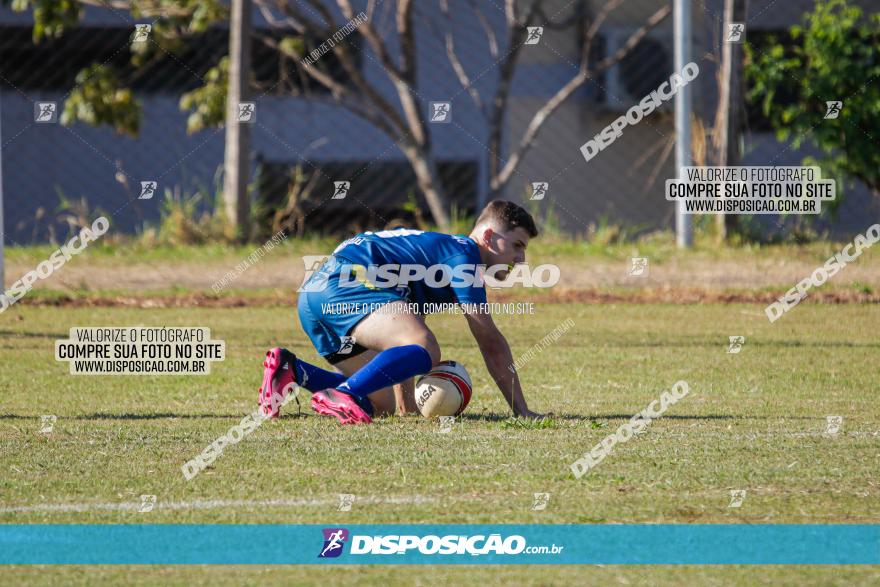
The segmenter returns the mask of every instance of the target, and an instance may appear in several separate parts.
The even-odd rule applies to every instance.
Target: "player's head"
[[[502,200],[493,200],[481,211],[470,237],[479,245],[482,262],[488,266],[500,264],[509,266],[525,262],[525,253],[530,239],[539,235],[533,217],[520,206],[511,202]],[[506,270],[497,272],[497,278],[505,279],[510,272]]]

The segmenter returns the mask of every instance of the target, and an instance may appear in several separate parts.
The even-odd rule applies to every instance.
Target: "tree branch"
[[[386,45],[382,38],[377,34],[370,21],[368,20],[359,27],[363,35],[367,40],[383,66],[389,73],[395,81],[399,80],[403,78],[403,74],[394,62],[389,53]],[[337,0],[338,5],[346,18],[350,20],[354,17],[354,12],[349,0]]]
[[[579,2],[577,9],[573,11],[571,15],[560,21],[552,21],[544,12],[542,7],[537,7],[537,13],[538,21],[546,28],[554,30],[564,30],[578,23],[586,17],[585,2]]]
[[[624,0],[611,0],[604,5],[596,16],[587,32],[585,41],[587,46],[590,46],[596,35],[609,14],[619,6]]]
[[[532,4],[525,24],[518,23],[515,12],[514,1],[509,0],[506,5],[506,14],[510,25],[508,39],[508,52],[503,58],[499,67],[499,78],[489,117],[489,133],[488,150],[490,154],[489,165],[490,191],[494,193],[501,187],[496,185],[496,179],[500,171],[504,116],[506,112],[510,92],[519,54],[523,46],[527,33],[526,25],[535,14],[538,6],[537,1]]]
[[[505,8],[504,12],[507,20],[508,28],[511,29],[518,27],[520,25],[517,20],[516,13],[516,0],[505,0]]]
[[[530,149],[535,138],[546,121],[571,94],[595,74],[600,72],[617,63],[653,28],[669,15],[672,7],[666,5],[654,13],[643,26],[634,32],[617,52],[601,61],[591,73],[589,68],[587,59],[583,57],[579,72],[570,80],[541,108],[534,115],[514,152],[509,158],[496,177],[491,178],[493,190],[499,189],[507,183],[526,153]],[[581,53],[587,58],[589,52],[587,41],[593,37],[598,28],[594,26],[590,30]],[[604,20],[604,16],[600,15],[596,18]]]
[[[158,2],[150,2],[145,1],[136,3],[140,16],[155,17],[170,17],[175,18],[192,16],[195,8],[185,7],[178,5],[167,6]],[[135,2],[128,0],[78,0],[78,2],[84,5],[93,6],[105,9],[110,8],[130,13],[135,6]]]
[[[413,91],[417,84],[416,59],[416,47],[413,30],[413,21],[412,14],[414,9],[412,0],[399,0],[396,20],[398,33],[400,38],[402,67],[400,79],[395,81],[395,85],[404,114],[416,144],[428,150],[430,140],[422,114],[422,110],[413,95]]]
[[[334,28],[334,20],[333,16],[326,7],[320,1],[314,0],[305,0],[307,4],[320,14],[326,25],[329,30]]]
[[[375,125],[396,141],[409,134],[406,126],[394,106],[387,102],[375,87],[365,80],[346,44],[337,42],[332,50],[353,83],[368,100],[372,108],[355,105],[354,98],[348,87],[336,81],[330,75],[311,64],[301,65],[305,72],[330,90],[337,102]],[[319,24],[305,16],[298,8],[289,3],[282,3],[282,9],[300,22],[315,38],[328,37],[334,32],[322,28]],[[331,17],[325,8],[321,18]]]
[[[464,68],[455,51],[452,29],[453,25],[451,16],[449,12],[448,0],[439,0],[441,11],[446,18],[447,24],[445,35],[445,43],[447,56],[459,81],[462,86],[468,93],[479,110],[485,114],[484,108],[480,94],[471,84],[470,80]],[[475,11],[478,9],[474,6]]]
[[[277,17],[268,5],[263,0],[253,0],[254,3],[267,22],[273,27],[280,28],[285,28],[285,27],[295,30],[298,34],[302,34],[306,31],[301,23],[289,17],[282,19]]]
[[[621,48],[612,55],[599,62],[592,73],[599,73],[621,61],[629,52],[635,46],[647,35],[647,33],[665,19],[671,12],[671,6],[666,5],[654,13],[645,24],[633,33],[627,40]]]
[[[487,19],[474,0],[470,0],[470,3],[486,35],[488,41],[490,54],[492,58],[497,60],[498,56],[498,45],[495,33]]]
[[[397,15],[397,29],[400,36],[401,56],[402,65],[401,68],[402,77],[411,85],[415,85],[416,61],[416,46],[413,29],[413,20],[412,16],[414,8],[412,0],[399,0]]]

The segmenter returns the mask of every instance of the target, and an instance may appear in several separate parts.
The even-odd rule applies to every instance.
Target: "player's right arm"
[[[544,415],[530,411],[524,397],[509,345],[504,336],[496,326],[490,314],[476,311],[464,311],[471,332],[475,339],[483,356],[487,369],[516,416],[527,418],[540,418]]]

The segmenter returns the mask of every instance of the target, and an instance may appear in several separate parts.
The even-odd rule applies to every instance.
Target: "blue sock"
[[[295,372],[297,381],[300,386],[311,392],[318,391],[329,388],[335,388],[344,382],[347,377],[343,374],[325,370],[305,362],[297,358],[295,366]]]
[[[427,373],[433,364],[430,355],[421,345],[406,345],[385,350],[380,353],[343,383],[335,387],[341,391],[353,396],[357,399],[362,398],[378,390],[403,381],[416,375]]]

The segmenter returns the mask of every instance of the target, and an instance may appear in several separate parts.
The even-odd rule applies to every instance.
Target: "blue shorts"
[[[392,301],[406,301],[405,297],[397,289],[385,288],[372,289],[360,284],[355,287],[339,287],[340,260],[331,256],[326,263],[305,282],[298,298],[298,314],[302,327],[321,356],[326,358],[343,359],[363,351],[363,347],[357,348],[356,341],[350,340],[350,333],[358,323],[382,306]]]

